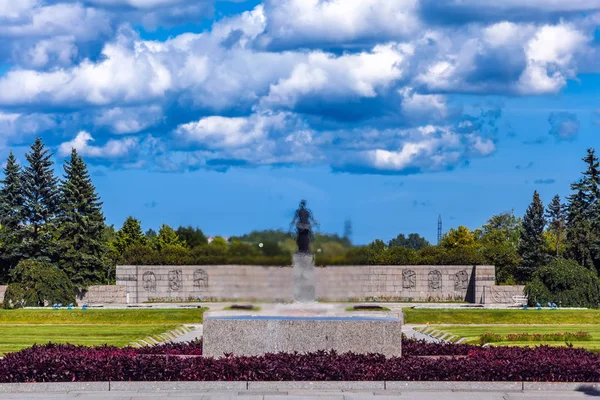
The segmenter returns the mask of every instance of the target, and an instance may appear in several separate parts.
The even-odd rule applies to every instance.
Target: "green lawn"
[[[559,333],[583,331],[589,332],[593,339],[585,341],[576,341],[572,342],[575,347],[581,347],[589,349],[600,350],[600,326],[590,324],[568,325],[547,325],[509,326],[488,325],[484,326],[431,326],[437,330],[450,333],[460,338],[465,337],[467,343],[479,344],[479,335],[489,332],[499,334],[505,336],[512,333],[538,333],[542,334],[549,333]],[[540,342],[528,341],[518,342],[504,341],[502,342],[492,343],[492,345],[511,346],[536,346],[542,344],[557,346],[564,346],[565,342],[556,341]]]
[[[197,324],[202,322],[202,316],[205,309],[129,309],[117,310],[113,309],[67,310],[54,310],[23,309],[19,310],[0,310],[0,354],[16,351],[36,344],[57,343],[67,343],[92,346],[105,344],[117,346],[127,346],[133,341],[160,334],[185,324]]]
[[[129,345],[132,341],[163,333],[176,327],[179,325],[111,325],[101,324],[85,325],[81,324],[75,325],[31,325],[0,325],[0,354],[4,354],[22,349],[37,344],[43,345],[49,342],[56,343],[69,343],[79,345],[93,346],[106,344],[121,347]]]
[[[202,314],[207,309],[189,308],[179,308],[177,309],[89,309],[84,311],[80,309],[74,310],[28,309],[8,310],[0,309],[0,325],[9,324],[66,324],[70,325],[77,324],[144,324],[157,325],[172,324],[179,325],[187,323],[202,324]]]
[[[403,308],[405,323],[410,324],[455,324],[459,325],[478,324],[525,324],[536,325],[559,324],[600,324],[600,310],[538,310],[534,309],[522,310],[458,309],[417,309]]]

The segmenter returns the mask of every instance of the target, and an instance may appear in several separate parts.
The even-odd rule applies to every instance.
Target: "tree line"
[[[254,231],[244,235],[225,239],[219,236],[209,241],[200,228],[182,226],[175,229],[164,223],[156,232],[152,228],[143,233],[140,220],[129,216],[119,229],[106,225],[102,209],[102,202],[92,181],[86,164],[75,149],[65,161],[61,178],[55,175],[51,153],[38,137],[25,155],[26,165],[20,166],[12,151],[8,156],[0,183],[0,282],[12,284],[11,292],[21,297],[32,297],[31,302],[41,302],[39,293],[30,290],[41,282],[54,285],[48,293],[64,291],[66,286],[82,291],[89,285],[114,283],[116,264],[224,264],[289,265],[297,247],[292,233],[279,230]],[[549,282],[566,269],[578,276],[593,276],[592,284],[596,286],[600,262],[600,175],[598,159],[593,149],[589,149],[583,160],[586,167],[580,179],[571,185],[571,193],[563,202],[557,194],[545,208],[538,193],[534,192],[531,204],[522,218],[515,216],[513,211],[499,213],[475,230],[460,226],[445,233],[439,245],[432,245],[417,233],[401,234],[387,242],[378,239],[365,246],[353,246],[349,237],[352,231],[351,222],[346,220],[344,235],[315,234],[312,248],[318,265],[364,265],[459,264],[463,265],[492,264],[496,266],[496,279],[499,284],[528,284],[529,289],[543,297],[551,296],[558,291]]]

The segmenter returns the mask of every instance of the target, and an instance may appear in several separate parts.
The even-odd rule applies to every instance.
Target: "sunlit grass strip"
[[[481,335],[479,339],[481,343],[504,342],[538,342],[561,341],[565,342],[570,341],[588,341],[592,340],[592,336],[588,332],[582,331],[577,332],[553,333],[513,333],[506,335],[502,335],[492,332],[488,332]]]
[[[504,310],[476,309],[420,309],[404,308],[404,321],[408,324],[454,324],[458,325],[479,324],[493,325],[494,324],[517,324],[544,325],[551,324],[553,325],[600,324],[600,310],[537,310],[533,309],[525,310]]]
[[[27,325],[0,325],[0,351],[2,355],[29,347],[35,344],[43,345],[49,342],[56,343],[68,343],[88,346],[109,345],[119,347],[126,346],[141,339],[149,337],[158,337],[165,332],[176,329],[179,325],[165,325],[159,324],[153,325],[143,324],[139,325],[133,324],[125,324],[117,325],[113,324],[71,325],[39,325],[29,324]]]
[[[123,324],[145,324],[154,325],[167,324],[171,325],[194,324],[202,324],[202,317],[207,308],[172,308],[168,309],[89,309],[84,311],[80,309],[74,310],[29,309],[9,310],[0,309],[0,324],[28,324],[41,325],[46,324],[50,325],[59,324],[75,325],[100,324],[118,325]]]

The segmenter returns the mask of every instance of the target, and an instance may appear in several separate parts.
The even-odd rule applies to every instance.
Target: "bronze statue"
[[[300,253],[310,253],[310,244],[312,237],[312,229],[314,226],[318,226],[318,222],[314,218],[312,213],[306,206],[306,200],[301,200],[299,207],[296,211],[293,219],[290,225],[291,227],[295,224],[296,228],[298,251]]]

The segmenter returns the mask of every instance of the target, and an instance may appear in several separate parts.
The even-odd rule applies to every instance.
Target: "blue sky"
[[[506,0],[502,2],[474,0],[231,0],[0,0],[0,156],[5,157],[11,148],[21,160],[36,135],[42,136],[60,164],[74,146],[88,163],[103,200],[107,220],[118,227],[129,214],[142,220],[144,228],[158,228],[160,224],[200,226],[209,235],[236,235],[254,229],[287,228],[299,199],[306,198],[325,232],[342,233],[345,219],[352,219],[355,243],[367,243],[377,238],[388,240],[400,233],[418,232],[435,242],[437,215],[443,215],[444,230],[461,225],[476,229],[493,214],[513,209],[521,216],[537,189],[546,203],[556,194],[566,196],[583,168],[581,160],[589,146],[600,151],[599,44],[600,0]]]

